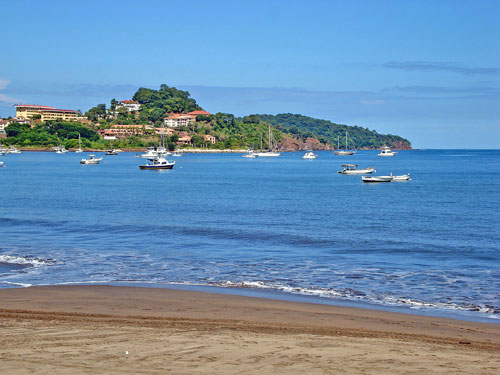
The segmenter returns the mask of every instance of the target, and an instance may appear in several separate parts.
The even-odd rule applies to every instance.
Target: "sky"
[[[130,99],[139,87],[158,88],[162,84],[188,90],[201,106],[210,113],[225,112],[241,116],[257,113],[296,113],[344,124],[362,126],[382,133],[398,134],[410,140],[414,148],[456,148],[499,149],[500,143],[500,1],[422,0],[301,0],[264,0],[116,1],[0,0],[2,30],[0,36],[0,117],[15,116],[14,104],[37,104],[85,111],[100,103],[108,104],[113,97],[119,100]]]

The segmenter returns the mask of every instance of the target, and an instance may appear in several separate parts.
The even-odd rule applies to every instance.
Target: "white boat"
[[[388,147],[387,146],[383,146],[380,153],[379,152],[378,156],[394,156],[398,153],[394,151],[393,151]]]
[[[174,157],[179,157],[183,156],[183,154],[180,150],[176,150],[170,155]]]
[[[158,155],[158,154],[155,147],[148,147],[147,151],[144,154],[140,155],[143,158],[149,159],[153,159],[159,156]]]
[[[95,155],[89,155],[89,159],[81,159],[80,164],[99,164],[99,162],[103,159],[102,157],[98,158],[95,158]]]
[[[247,158],[256,158],[257,156],[252,149],[248,149],[246,154],[242,155],[242,157]]]
[[[392,182],[393,180],[393,176],[362,176],[362,181],[367,183],[384,182]]]
[[[141,165],[138,167],[141,169],[155,170],[164,169],[172,169],[175,164],[175,161],[171,162],[170,162],[162,156],[160,156],[149,160],[152,162],[151,164]]]
[[[78,137],[79,144],[79,148],[75,150],[75,153],[81,153],[84,151],[81,148],[81,138],[79,133],[79,139]]]
[[[20,154],[23,152],[21,151],[15,147],[13,146],[12,145],[8,151],[9,154]]]
[[[345,164],[341,166],[343,169],[337,173],[341,174],[350,175],[369,174],[371,173],[376,172],[376,171],[374,167],[365,168],[361,169],[357,169],[357,165],[355,164]]]
[[[4,162],[2,161],[0,161],[0,167],[3,166],[4,166]]]
[[[410,179],[410,175],[409,173],[404,175],[394,176],[393,176],[391,172],[391,176],[392,176],[394,181],[407,181],[412,179]]]
[[[110,149],[112,150],[108,150],[105,154],[106,155],[118,155],[118,151],[114,150],[116,149]]]
[[[339,156],[343,156],[352,155],[356,153],[356,151],[354,150],[348,150],[348,133],[346,129],[346,139],[345,141],[346,147],[344,150],[340,150],[339,141],[339,136],[338,139],[338,143],[337,150],[334,151],[334,154]]]
[[[68,152],[68,150],[63,146],[59,146],[55,147],[55,152],[58,154],[64,154]]]
[[[311,151],[309,151],[305,153],[302,157],[302,159],[310,159],[308,160],[316,159],[318,156],[314,153]]]
[[[262,137],[261,140],[261,151],[253,154],[258,157],[279,157],[280,153],[276,151],[277,146],[274,140],[274,138],[271,130],[271,126],[269,124],[269,133],[268,137],[269,141],[269,150],[267,151],[262,151]]]
[[[9,154],[9,150],[5,148],[1,147],[3,148],[0,148],[0,155],[7,155]]]

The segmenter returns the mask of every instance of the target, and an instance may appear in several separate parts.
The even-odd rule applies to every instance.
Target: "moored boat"
[[[391,175],[394,181],[407,181],[412,179],[410,179],[410,175],[409,173],[404,175],[392,176],[392,173],[391,174]]]
[[[302,159],[307,159],[312,160],[317,158],[318,156],[314,153],[311,151],[309,151],[305,153],[302,157]]]
[[[376,155],[381,156],[394,156],[398,153],[394,151],[393,151],[388,147],[387,146],[383,146],[380,153]]]
[[[362,181],[367,183],[384,182],[392,182],[393,180],[393,176],[362,176]]]
[[[348,147],[348,133],[346,129],[345,143],[345,147],[346,146],[344,150],[340,150],[339,143],[339,136],[338,139],[338,143],[337,150],[334,151],[334,154],[338,156],[346,156],[353,155],[357,152],[354,150],[349,150]]]
[[[94,164],[99,164],[99,162],[103,159],[102,157],[98,158],[95,157],[95,155],[89,155],[89,159],[81,159],[80,164],[88,164],[90,165]]]
[[[168,160],[161,156],[152,159],[148,159],[152,162],[151,164],[141,165],[138,167],[141,169],[149,169],[153,170],[166,169],[172,169],[175,164],[175,161],[171,162],[168,161]]]
[[[104,154],[107,155],[118,155],[118,151],[117,151],[113,149],[109,150]]]
[[[361,169],[357,169],[357,164],[343,164],[342,166],[343,170],[337,172],[340,174],[351,175],[368,174],[372,173],[376,171],[374,167],[365,168]]]
[[[9,154],[20,154],[23,152],[21,151],[15,147],[13,146],[12,145],[8,151]]]

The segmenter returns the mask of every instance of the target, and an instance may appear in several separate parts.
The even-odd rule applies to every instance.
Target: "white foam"
[[[38,267],[51,264],[55,262],[47,260],[46,260],[30,257],[15,256],[7,255],[0,255],[0,263],[11,264],[23,265],[27,265],[35,267]]]

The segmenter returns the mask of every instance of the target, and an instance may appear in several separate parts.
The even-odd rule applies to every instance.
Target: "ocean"
[[[80,165],[79,160],[87,154],[30,152],[0,157],[6,163],[0,172],[0,288],[36,285],[102,284],[182,288],[322,303],[347,305],[500,323],[500,150],[414,150],[399,152],[395,157],[379,158],[376,151],[359,151],[353,156],[336,156],[331,152],[319,152],[317,160],[301,160],[302,153],[284,153],[278,158],[244,159],[241,154],[186,154],[176,160],[174,170],[145,172],[137,167],[145,161],[131,152],[105,157],[101,165]],[[412,180],[377,184],[362,183],[361,177],[337,174],[344,163],[354,163],[362,167],[375,166],[377,175],[410,173]]]

